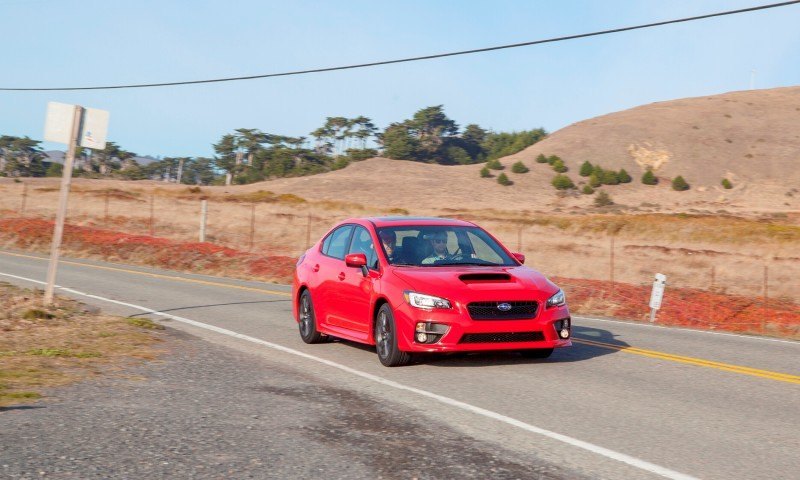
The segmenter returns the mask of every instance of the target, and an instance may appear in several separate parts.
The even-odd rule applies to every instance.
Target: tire
[[[542,359],[547,358],[553,353],[554,349],[552,348],[548,348],[544,349],[533,349],[520,351],[520,354],[525,358]]]
[[[320,343],[324,341],[325,337],[317,331],[316,324],[316,320],[313,305],[309,291],[305,290],[301,295],[298,307],[298,314],[299,320],[298,325],[301,338],[305,343],[310,344]]]
[[[398,347],[396,328],[391,307],[386,303],[379,309],[375,323],[374,334],[377,354],[380,361],[384,366],[389,367],[401,366],[407,364],[411,359],[411,353],[400,351]]]

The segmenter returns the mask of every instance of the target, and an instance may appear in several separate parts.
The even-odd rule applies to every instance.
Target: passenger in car
[[[396,245],[396,235],[394,231],[388,230],[384,230],[379,233],[380,239],[389,261],[392,262],[396,260],[399,256],[400,252]]]
[[[447,247],[447,234],[444,232],[438,232],[431,234],[430,239],[432,251],[428,256],[421,261],[421,264],[432,264],[440,260],[444,260],[450,257]]]

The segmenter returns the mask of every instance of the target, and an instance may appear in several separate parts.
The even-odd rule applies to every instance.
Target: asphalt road
[[[386,369],[379,364],[373,349],[344,342],[316,345],[303,345],[290,314],[289,287],[87,261],[67,261],[60,266],[57,284],[67,288],[59,291],[119,315],[147,316],[216,343],[258,356],[279,367],[283,375],[296,374],[319,382],[321,396],[331,384],[354,400],[361,398],[380,404],[383,414],[370,417],[391,427],[393,417],[418,419],[418,423],[442,426],[433,430],[457,431],[465,450],[476,444],[492,446],[502,458],[525,458],[543,468],[596,478],[798,478],[800,458],[800,342],[663,328],[575,316],[575,347],[559,350],[548,360],[525,360],[511,353],[428,358],[405,368]],[[0,253],[0,280],[32,287],[45,278],[46,261],[29,255]],[[427,449],[430,457],[444,462],[453,455],[446,447]],[[353,408],[354,401],[341,401],[340,409]],[[387,440],[386,449],[399,448]]]

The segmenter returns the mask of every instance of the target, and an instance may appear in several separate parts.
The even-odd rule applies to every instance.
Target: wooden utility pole
[[[179,162],[177,174],[176,181],[177,184],[181,184],[182,179],[182,175],[185,159],[186,158],[181,157],[180,159],[179,157]]]
[[[60,190],[50,257],[47,274],[44,301],[45,306],[52,304],[53,299],[58,260],[60,252],[60,247],[63,235],[64,225],[67,209],[68,196],[70,188],[73,167],[76,148],[81,125],[80,125],[83,112],[83,107],[75,105],[74,109],[73,120],[68,148],[65,159]]]

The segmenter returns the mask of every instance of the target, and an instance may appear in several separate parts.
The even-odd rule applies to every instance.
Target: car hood
[[[488,300],[545,300],[558,291],[558,287],[540,273],[523,266],[505,267],[461,266],[451,267],[398,267],[393,270],[393,275],[401,279],[413,290],[418,292],[466,302]]]

